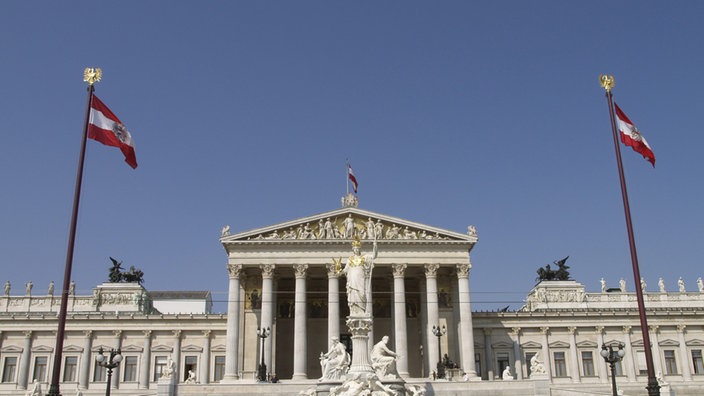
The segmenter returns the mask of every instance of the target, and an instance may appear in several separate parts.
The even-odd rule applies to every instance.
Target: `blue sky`
[[[148,290],[211,290],[218,301],[227,293],[226,255],[218,240],[221,227],[229,223],[234,233],[335,209],[345,191],[345,159],[349,157],[359,181],[360,208],[461,232],[475,224],[481,237],[472,254],[471,286],[474,309],[518,308],[535,281],[537,268],[568,255],[572,276],[595,292],[602,276],[614,287],[623,276],[633,290],[633,278],[606,99],[597,77],[604,72],[616,76],[615,99],[650,142],[657,157],[656,169],[628,148],[622,148],[641,271],[652,291],[662,275],[671,291],[681,275],[691,291],[698,276],[704,276],[699,248],[703,236],[701,134],[704,2],[417,1],[87,2],[9,1],[0,15],[0,129],[3,139],[0,173],[4,186],[0,199],[0,282],[11,280],[16,295],[30,279],[40,295],[51,280],[62,283],[72,199],[86,99],[83,68],[102,67],[104,75],[95,92],[121,119],[136,139],[139,168],[131,170],[118,151],[91,141],[88,145],[73,275],[82,294],[107,278],[110,255],[143,270]]]

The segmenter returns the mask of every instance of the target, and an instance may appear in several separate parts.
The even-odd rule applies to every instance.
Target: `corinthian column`
[[[21,357],[19,368],[19,372],[18,385],[20,389],[27,389],[29,372],[30,358],[31,349],[32,341],[32,331],[23,331],[25,338],[24,346]]]
[[[327,264],[328,286],[328,342],[329,344],[332,337],[340,337],[340,319],[339,296],[339,274],[334,263]]]
[[[476,374],[474,344],[473,326],[471,310],[469,280],[469,274],[471,267],[471,263],[461,264],[456,266],[456,272],[458,280],[458,291],[460,324],[461,350],[461,363],[462,367],[470,379],[479,379]]]
[[[210,376],[210,361],[211,339],[211,330],[203,330],[202,333],[204,337],[204,345],[201,365],[200,382],[202,384],[209,384]]]
[[[266,264],[260,266],[262,273],[262,288],[261,323],[261,328],[271,328],[272,332],[267,343],[265,341],[264,355],[266,367],[270,370],[274,370],[272,363],[272,347],[275,331],[272,327],[273,327],[273,281],[275,266],[274,264]]]
[[[397,361],[397,369],[400,376],[406,377],[409,375],[408,368],[408,357],[407,334],[405,291],[404,275],[407,265],[405,264],[393,264],[392,267],[394,282],[394,297],[393,301],[394,311],[394,339],[396,352],[400,355]]]
[[[78,388],[81,389],[87,389],[89,381],[89,374],[91,363],[92,336],[92,330],[85,330],[83,333],[85,337],[84,340],[84,350],[83,350],[80,368]]]
[[[428,321],[426,327],[427,341],[428,349],[427,347],[428,365],[429,371],[432,371],[441,358],[438,354],[439,340],[432,332],[433,326],[439,326],[439,313],[437,289],[437,272],[439,268],[439,264],[425,264],[426,288],[426,300]]]
[[[692,377],[690,367],[690,362],[688,356],[686,343],[685,338],[686,325],[682,324],[678,324],[677,329],[680,351],[680,360],[682,368],[682,373],[684,381],[692,381]]]
[[[306,322],[306,273],[308,268],[307,264],[294,265],[295,281],[294,340],[294,369],[292,379],[297,380],[307,379],[307,374],[306,367],[307,363]]]
[[[229,273],[228,300],[228,313],[226,327],[226,346],[225,373],[222,382],[230,382],[238,379],[239,333],[240,299],[240,277],[242,265],[228,264],[227,268]]]
[[[143,363],[141,366],[141,370],[139,380],[139,389],[148,389],[150,380],[149,376],[149,372],[151,357],[150,358],[151,348],[151,340],[152,330],[143,330],[144,338],[144,345],[142,359]]]

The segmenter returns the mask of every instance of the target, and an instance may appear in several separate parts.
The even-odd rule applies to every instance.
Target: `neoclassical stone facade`
[[[331,336],[337,336],[352,354],[369,352],[351,350],[346,284],[335,262],[350,256],[350,242],[355,235],[361,238],[363,252],[368,252],[376,235],[378,254],[375,258],[368,310],[374,314],[368,347],[389,335],[389,347],[400,355],[395,368],[408,384],[424,385],[436,395],[543,395],[610,394],[610,373],[599,353],[603,345],[625,344],[625,357],[618,367],[616,381],[625,394],[643,394],[645,383],[643,345],[634,293],[621,289],[590,292],[576,281],[542,282],[527,292],[525,305],[506,312],[472,312],[470,254],[479,237],[471,225],[466,232],[453,232],[352,207],[348,207],[254,230],[232,233],[226,226],[220,239],[226,253],[222,275],[228,279],[228,303],[226,313],[211,313],[206,309],[177,313],[159,313],[149,292],[137,284],[107,283],[96,286],[91,295],[70,295],[61,377],[62,394],[102,395],[105,391],[105,371],[94,362],[99,349],[121,348],[124,359],[111,380],[112,395],[168,395],[159,378],[171,359],[176,369],[172,381],[179,395],[275,394],[294,395],[318,383],[321,372],[318,355],[328,349]],[[663,391],[684,395],[704,395],[704,294],[698,285],[690,291],[679,285],[672,291],[647,291],[645,297],[656,371],[662,373]],[[59,299],[52,292],[40,293],[28,286],[13,294],[9,287],[0,299],[0,395],[22,395],[36,378],[46,391],[53,360]],[[446,354],[459,368],[448,371],[449,379],[432,381],[431,376],[439,359]],[[257,365],[264,360],[268,374],[276,373],[280,383],[256,383]],[[269,327],[271,333],[262,346],[256,330]],[[440,338],[432,333],[433,325],[448,329]],[[538,362],[544,373],[530,372]],[[186,381],[192,371],[196,381]]]

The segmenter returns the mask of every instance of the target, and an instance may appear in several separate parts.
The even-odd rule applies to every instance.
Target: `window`
[[[526,352],[525,355],[525,362],[524,366],[526,367],[526,371],[527,373],[526,377],[530,377],[531,373],[531,369],[530,368],[531,364],[531,360],[536,354],[536,352]]]
[[[702,355],[702,350],[692,350],[691,353],[692,357],[693,367],[694,374],[704,374],[704,363]]]
[[[6,383],[15,381],[15,375],[17,368],[17,357],[11,357],[5,357],[4,363],[3,367],[2,382]]]
[[[225,370],[225,356],[221,355],[217,355],[219,356],[215,356],[214,363],[214,381],[219,381],[223,379],[224,378]]]
[[[124,382],[137,382],[137,368],[138,360],[137,356],[126,356],[123,363],[124,371],[123,378]]]
[[[47,371],[48,357],[44,356],[37,356],[35,358],[33,376],[33,380],[37,380],[40,382],[46,382],[46,375]]]
[[[155,358],[154,375],[154,381],[158,381],[166,367],[167,363],[167,357],[165,356],[156,356]]]
[[[482,373],[481,358],[481,354],[479,353],[475,353],[475,369],[478,376],[481,377]]]
[[[594,366],[593,355],[592,351],[581,351],[582,363],[582,375],[586,377],[591,377],[595,376]]]
[[[664,352],[665,364],[665,368],[666,374],[677,374],[677,368],[675,356],[675,351],[673,350],[665,350]]]
[[[636,353],[637,363],[637,367],[639,375],[648,375],[647,366],[645,352],[646,351],[637,351]]]
[[[64,360],[64,365],[63,382],[75,382],[76,380],[77,367],[78,357],[76,356],[66,356]]]
[[[554,368],[554,372],[556,377],[566,377],[567,375],[565,356],[565,352],[553,352]]]
[[[182,375],[184,382],[189,376],[189,372],[192,371],[197,374],[197,356],[187,356],[185,357],[184,366],[184,370],[183,377]]]
[[[497,361],[498,371],[499,373],[503,373],[504,369],[508,366],[510,365],[509,360],[509,353],[507,352],[497,352],[496,357]]]
[[[99,365],[97,361],[95,361],[94,364],[94,372],[93,381],[96,382],[105,382],[106,380],[106,372],[103,367]]]

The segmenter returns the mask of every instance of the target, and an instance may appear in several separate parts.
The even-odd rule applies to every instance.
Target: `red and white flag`
[[[614,102],[617,118],[618,128],[620,132],[621,140],[624,145],[632,147],[634,151],[639,153],[655,167],[655,157],[653,152],[646,140],[639,132],[637,128],[619,107]]]
[[[352,184],[355,194],[357,193],[358,183],[352,169],[350,164],[349,163],[347,164],[348,170],[348,177],[350,181]]]
[[[133,168],[138,167],[135,154],[135,145],[130,133],[121,122],[103,102],[94,95],[92,96],[88,131],[88,137],[97,141],[105,145],[117,147],[121,150],[125,157],[125,161]]]

